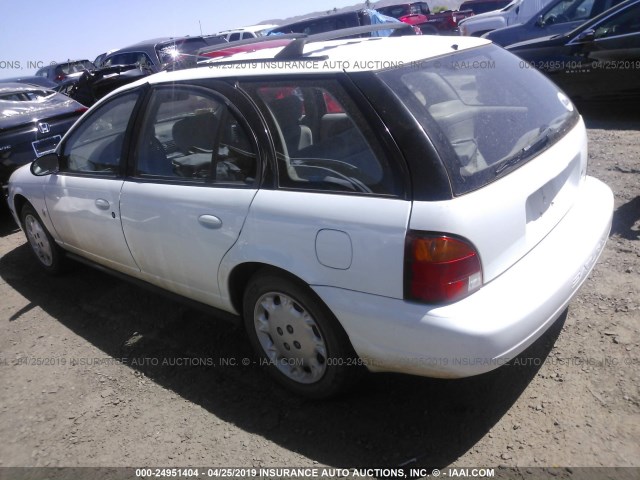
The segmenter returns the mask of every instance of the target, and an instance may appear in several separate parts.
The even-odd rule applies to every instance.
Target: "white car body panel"
[[[260,190],[256,196],[238,242],[225,258],[220,268],[220,283],[222,288],[228,275],[235,265],[247,262],[259,262],[278,267],[290,272],[311,285],[329,285],[397,298],[403,298],[403,276],[404,238],[409,220],[411,201],[351,195],[330,194],[276,190]],[[338,250],[333,252],[333,258],[319,259],[318,251],[326,251],[326,246],[318,242],[319,233],[327,231],[342,232],[351,240],[352,252],[348,252],[349,246],[348,241],[336,240]],[[344,257],[351,257],[349,262],[340,263]]]
[[[464,377],[483,373],[499,367],[526,349],[560,316],[590,272],[603,249],[610,230],[613,196],[608,186],[588,176],[573,207],[558,226],[533,250],[503,274],[470,296],[451,305],[435,307],[330,287],[313,287],[316,292],[336,314],[348,334],[357,353],[370,370],[410,373],[418,375],[448,378]]]

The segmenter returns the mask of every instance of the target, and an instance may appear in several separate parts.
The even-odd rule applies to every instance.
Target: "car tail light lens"
[[[56,82],[57,81],[61,81],[65,79],[66,77],[66,75],[62,74],[60,74],[55,77]]]
[[[438,234],[424,234],[417,232],[409,232],[406,239],[404,284],[405,298],[430,303],[450,303],[466,296],[482,286],[482,268],[478,254],[474,247],[466,240]]]

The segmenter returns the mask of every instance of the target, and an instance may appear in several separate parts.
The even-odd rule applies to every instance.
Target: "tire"
[[[56,243],[47,230],[34,208],[29,204],[25,204],[21,211],[21,220],[23,228],[31,250],[37,260],[39,265],[49,274],[57,274],[61,273],[65,270],[66,260],[64,253]]]
[[[290,391],[300,396],[313,399],[329,398],[345,391],[356,384],[362,370],[346,334],[335,317],[316,295],[308,287],[283,275],[266,270],[257,274],[250,280],[244,295],[243,304],[244,323],[251,343],[260,358],[261,365],[265,365],[274,379]]]

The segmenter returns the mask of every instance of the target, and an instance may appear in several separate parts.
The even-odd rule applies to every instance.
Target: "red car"
[[[453,11],[449,10],[441,13],[431,13],[427,3],[425,2],[413,2],[387,6],[375,9],[381,14],[396,18],[401,21],[417,27],[425,34],[458,34],[458,22],[467,17],[474,15],[473,11]]]

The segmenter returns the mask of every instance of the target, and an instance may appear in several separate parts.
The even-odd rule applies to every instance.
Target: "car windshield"
[[[378,74],[381,78],[409,109],[429,134],[444,161],[450,176],[454,193],[460,195],[481,187],[517,168],[553,143],[578,121],[578,115],[571,102],[555,85],[534,69],[528,68],[516,57],[492,44],[441,58],[411,63],[400,68],[383,71]]]

